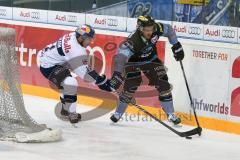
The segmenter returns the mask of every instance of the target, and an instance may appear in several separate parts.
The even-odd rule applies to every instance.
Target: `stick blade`
[[[195,128],[189,131],[183,132],[179,135],[182,137],[186,137],[198,134],[200,137],[202,130],[202,128],[200,127],[196,127],[198,128]]]

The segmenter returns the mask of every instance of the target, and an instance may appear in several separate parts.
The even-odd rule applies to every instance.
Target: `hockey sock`
[[[164,101],[160,101],[160,105],[161,105],[164,111],[167,115],[173,114],[174,112],[173,101],[172,100],[170,101],[166,101],[162,102]]]
[[[114,114],[115,117],[116,115],[118,119],[119,118],[125,113],[126,107],[127,109],[128,104],[120,101],[118,105]]]

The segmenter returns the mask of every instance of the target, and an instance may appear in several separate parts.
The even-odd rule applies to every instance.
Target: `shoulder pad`
[[[121,43],[120,42],[119,49],[125,50],[126,49],[130,49],[132,51],[134,47],[133,48],[133,44],[131,40],[129,39],[126,40]]]
[[[131,40],[126,40],[121,46],[123,50],[125,46],[125,48],[129,48],[132,52],[134,50],[133,43]]]

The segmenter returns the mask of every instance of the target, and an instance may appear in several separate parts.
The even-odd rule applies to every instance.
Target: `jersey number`
[[[47,46],[44,50],[45,52],[53,49],[56,47],[56,44],[51,44]]]

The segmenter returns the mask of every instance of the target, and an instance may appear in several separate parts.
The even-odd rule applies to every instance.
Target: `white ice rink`
[[[46,123],[49,127],[56,128],[61,128],[63,131],[63,140],[59,142],[39,144],[19,144],[12,142],[0,142],[0,160],[184,160],[240,160],[240,136],[222,133],[208,130],[204,130],[202,137],[195,137],[191,140],[181,138],[172,133],[156,122],[122,122],[116,125],[111,124],[109,118],[110,114],[94,120],[83,122],[78,124],[78,128],[74,128],[70,125],[57,119],[54,114],[54,107],[57,102],[58,101],[26,95],[24,97],[26,107],[28,111],[34,119],[41,123]],[[79,106],[80,111],[87,108],[83,106]],[[183,131],[189,127],[176,128]]]

